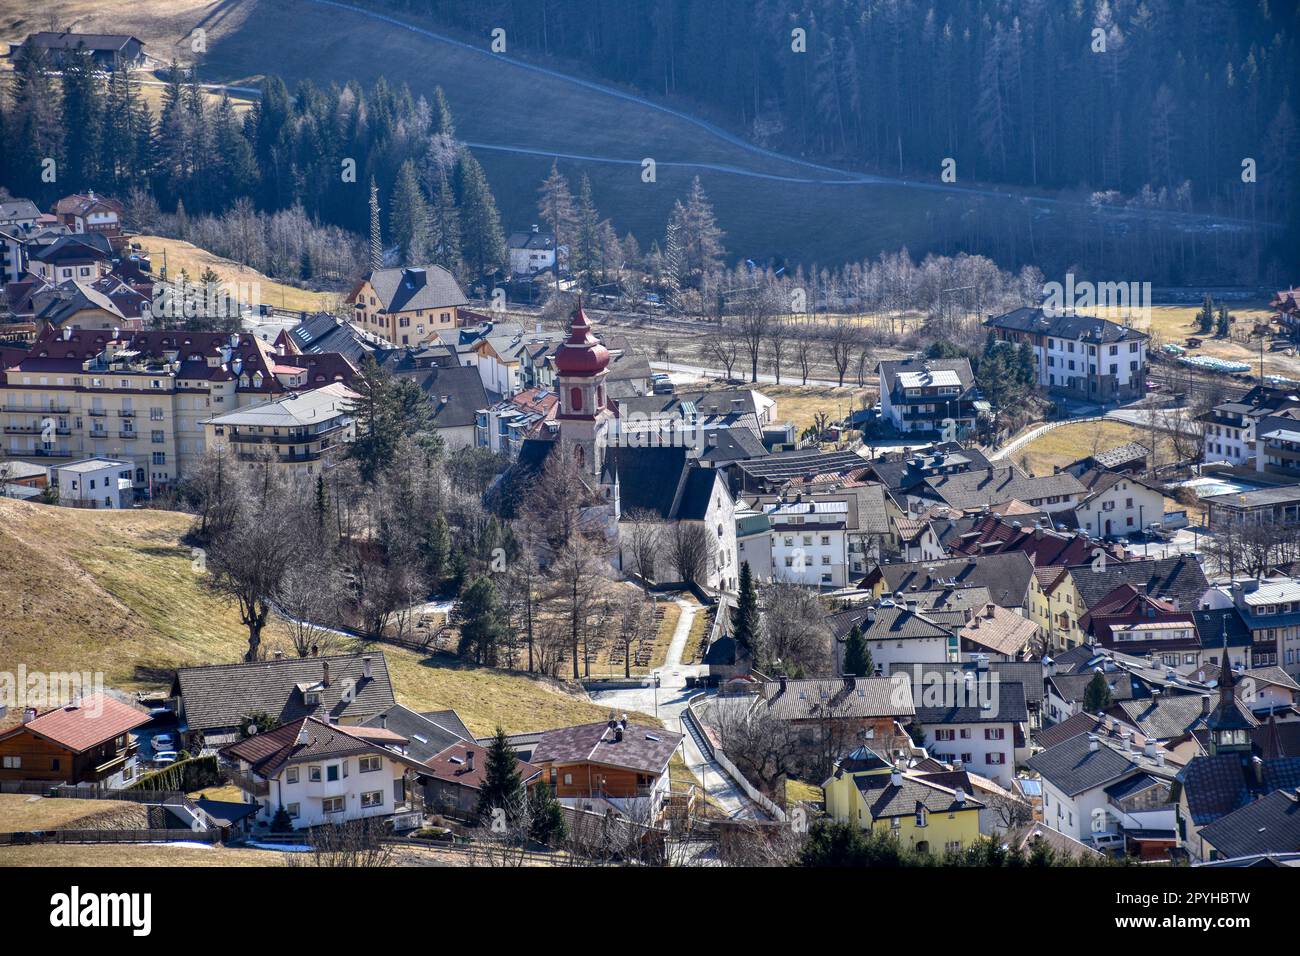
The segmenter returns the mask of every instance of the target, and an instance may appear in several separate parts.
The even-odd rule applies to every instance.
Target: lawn
[[[695,617],[682,654],[682,664],[689,664],[696,663],[701,655],[702,645],[710,630],[715,610],[702,607]]]
[[[1222,339],[1200,333],[1196,319],[1200,306],[1152,306],[1150,321],[1134,323],[1151,333],[1157,346],[1168,343],[1186,346],[1186,340],[1190,337],[1202,338],[1203,343],[1198,349],[1189,349],[1186,355],[1201,355],[1250,364],[1252,373],[1258,374],[1259,358],[1259,338],[1237,341],[1232,338]],[[1258,322],[1268,322],[1274,313],[1265,308],[1235,308],[1229,305],[1229,313],[1233,317],[1232,334],[1237,338],[1246,337]],[[1300,380],[1300,357],[1279,352],[1269,352],[1265,343],[1264,373]]]
[[[1019,466],[1027,460],[1030,471],[1037,475],[1051,475],[1054,467],[1063,467],[1083,457],[1134,441],[1151,446],[1151,431],[1118,421],[1104,420],[1065,424],[1047,431],[1010,457]],[[1173,459],[1172,443],[1168,434],[1157,432],[1156,451],[1159,462],[1166,463]]]
[[[180,540],[192,522],[185,514],[146,510],[114,512],[58,508],[0,499],[0,660],[11,666],[23,664],[30,670],[102,673],[105,685],[131,690],[156,690],[163,687],[159,673],[181,665],[238,661],[246,645],[246,634],[234,610],[203,589],[189,550]],[[556,681],[463,664],[456,658],[383,646],[398,701],[419,711],[453,707],[476,734],[489,734],[498,723],[513,732],[605,719],[608,711],[565,689]],[[264,632],[264,649],[290,646],[283,625],[273,621]],[[137,664],[150,669],[138,675]]]
[[[840,420],[862,407],[864,399],[869,404],[876,402],[876,388],[809,386],[785,384],[778,385],[761,383],[756,386],[762,393],[777,401],[775,420],[779,422],[792,421],[796,426],[796,436],[812,425],[818,412],[825,412],[828,421]],[[787,368],[784,378],[798,380],[797,368]]]
[[[331,311],[340,299],[339,295],[306,290],[272,280],[251,268],[221,257],[184,241],[156,236],[139,236],[134,239],[151,257],[153,271],[160,276],[165,265],[169,279],[177,280],[183,269],[191,282],[198,282],[205,269],[209,268],[225,283],[237,284],[241,290],[254,285],[256,303],[284,309],[306,311]]]
[[[124,829],[147,828],[147,808],[133,802],[103,800],[43,797],[20,794],[0,794],[0,832],[22,832],[38,830],[77,829]]]

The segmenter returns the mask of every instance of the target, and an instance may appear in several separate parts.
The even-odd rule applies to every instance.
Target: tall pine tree
[[[516,764],[517,757],[504,730],[499,725],[487,750],[484,772],[484,779],[479,792],[478,815],[487,825],[491,825],[497,810],[504,811],[506,823],[517,823],[525,808],[525,794],[523,784]]]

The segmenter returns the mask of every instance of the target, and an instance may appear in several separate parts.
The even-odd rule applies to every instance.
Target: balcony
[[[229,782],[243,791],[257,797],[264,797],[269,795],[270,790],[269,781],[246,774],[234,769],[227,769],[225,772]]]
[[[92,408],[87,411],[87,414],[92,417],[106,417],[108,413],[107,409],[97,408]]]
[[[118,417],[123,418],[134,418],[137,412],[133,409],[120,409],[117,413]]]
[[[139,436],[138,432],[121,430],[117,434],[120,439],[127,440],[137,440]]]
[[[36,407],[28,405],[8,405],[4,406],[4,412],[11,413],[34,415],[67,414],[70,412],[70,407],[65,405],[52,405],[41,407]]]
[[[5,434],[25,434],[32,435],[45,433],[45,427],[38,425],[30,426],[4,426],[3,430]],[[52,430],[55,435],[62,435],[66,436],[71,434],[71,429],[67,427],[56,427]]]

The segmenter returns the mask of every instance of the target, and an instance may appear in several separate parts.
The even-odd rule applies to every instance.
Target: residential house
[[[1182,554],[1170,558],[1121,561],[1092,559],[1089,563],[1069,566],[1066,570],[1071,579],[1073,594],[1072,606],[1051,622],[1050,634],[1054,647],[1067,648],[1083,642],[1086,633],[1079,623],[1088,610],[1101,605],[1121,584],[1130,584],[1136,591],[1167,602],[1177,611],[1191,611],[1201,606],[1203,597],[1210,589],[1205,573],[1194,555]]]
[[[254,404],[216,416],[203,422],[207,449],[228,451],[236,460],[247,463],[251,469],[269,461],[280,476],[313,479],[328,469],[333,461],[345,452],[356,433],[354,402],[361,396],[337,381],[322,387]]]
[[[1292,388],[1265,385],[1253,386],[1245,395],[1222,402],[1198,416],[1197,420],[1203,427],[1203,459],[1208,462],[1222,461],[1239,466],[1247,465],[1256,455],[1258,447],[1258,425],[1264,420],[1282,411],[1300,406],[1300,400]]]
[[[881,408],[880,419],[899,432],[930,432],[942,434],[946,441],[962,437],[973,430],[978,416],[979,394],[968,359],[942,359],[912,358],[904,360],[880,362],[877,367]]]
[[[430,406],[430,430],[440,438],[446,450],[475,447],[480,410],[487,404],[487,395],[478,372],[474,368],[457,366],[445,348],[434,346],[418,350],[406,349],[376,354],[380,367],[397,376],[414,381],[425,395]]]
[[[111,267],[112,250],[107,238],[98,233],[87,233],[80,235],[61,235],[46,244],[30,245],[28,251],[28,268],[31,273],[53,285],[72,280],[90,283],[109,272]]]
[[[1090,471],[1101,471],[1140,475],[1148,471],[1148,459],[1150,451],[1143,443],[1133,441],[1085,456],[1066,466],[1062,469],[1078,476]]]
[[[1029,615],[1031,581],[1034,576],[1034,568],[1029,558],[1022,552],[1006,553],[930,561],[887,563],[880,564],[867,573],[860,585],[877,597],[893,596],[896,602],[903,600],[912,592],[929,591],[945,587],[976,586],[987,588],[990,599],[999,605]]]
[[[1290,790],[1276,790],[1217,819],[1200,829],[1198,854],[1201,860],[1210,861],[1231,859],[1261,855],[1300,852],[1300,788]]]
[[[998,341],[1029,344],[1033,350],[1039,385],[1054,393],[1078,399],[1103,403],[1132,401],[1144,396],[1147,373],[1149,335],[1132,327],[1103,319],[1075,314],[1054,314],[1041,308],[1022,307],[984,322]]]
[[[938,759],[957,767],[970,767],[1004,787],[1013,786],[1018,751],[1027,756],[1030,719],[1024,682],[1006,679],[986,661],[977,660],[969,666],[937,665],[923,663],[893,663],[891,677],[910,681],[916,722],[922,728],[926,750]]]
[[[973,845],[980,837],[980,813],[986,805],[961,788],[948,787],[921,774],[899,769],[864,744],[836,763],[834,771],[822,784],[827,814],[836,822],[854,824],[882,836],[894,837],[902,847],[939,856],[947,852],[958,852]]]
[[[824,451],[815,448],[776,452],[764,457],[739,463],[736,468],[736,481],[743,493],[775,494],[793,485],[809,485],[863,480],[868,470],[868,462],[856,450]]]
[[[57,68],[65,64],[70,53],[82,50],[89,52],[93,59],[96,69],[109,71],[130,67],[140,67],[144,64],[143,42],[134,36],[122,35],[43,31],[28,35],[23,44],[11,44],[10,55],[14,55],[24,44],[29,44],[43,51],[52,67]]]
[[[1201,501],[1208,507],[1208,525],[1212,530],[1222,528],[1230,524],[1262,524],[1289,525],[1300,522],[1300,484],[1291,484],[1204,497]]]
[[[1033,477],[1027,475],[1015,464],[995,464],[988,468],[929,477],[922,483],[908,490],[905,496],[909,512],[922,512],[936,505],[943,505],[956,511],[984,511],[998,504],[1015,500],[1052,515],[1070,510],[1086,495],[1086,490],[1077,478],[1067,472]]]
[[[1172,603],[1153,596],[1125,582],[1105,596],[1080,619],[1079,628],[1100,646],[1137,656],[1151,655],[1169,668],[1188,669],[1199,662],[1201,643],[1192,609],[1177,609]]]
[[[1232,582],[1231,591],[1233,602],[1252,638],[1249,667],[1256,668],[1279,665],[1292,677],[1300,675],[1300,580],[1290,577],[1275,577]]]
[[[906,682],[895,682],[886,677],[847,675],[841,678],[780,678],[758,682],[756,695],[748,706],[748,714],[776,720],[791,728],[806,749],[821,751],[833,758],[864,742],[890,754],[911,744],[899,738],[899,724],[910,720],[916,711]]]
[[[487,751],[474,741],[454,743],[423,762],[427,769],[420,773],[426,806],[433,812],[463,819],[476,820],[479,812],[480,792],[486,777]],[[544,778],[542,768],[517,758],[515,768],[524,787],[529,788]]]
[[[0,732],[0,781],[42,781],[90,786],[107,789],[122,789],[135,777],[137,770],[137,743],[131,732],[149,721],[150,715],[144,710],[101,693],[88,696],[38,714],[28,710],[21,724]]]
[[[1145,531],[1152,525],[1163,526],[1164,510],[1164,491],[1159,486],[1127,473],[1092,469],[1078,476],[1085,490],[1073,509],[1074,523],[1078,528],[1087,530],[1096,538],[1117,538]]]
[[[454,277],[441,266],[427,265],[376,270],[366,273],[348,296],[348,301],[355,309],[353,322],[365,331],[381,337],[396,346],[414,346],[435,340],[440,332],[460,327],[458,311],[469,303]]]
[[[541,230],[537,224],[533,224],[529,231],[511,233],[507,241],[510,271],[512,276],[529,276],[554,269],[557,264],[557,250],[562,261],[567,255],[567,246],[561,246],[557,249],[554,232]]]
[[[1042,780],[1044,823],[1074,839],[1097,846],[1115,835],[1124,836],[1127,852],[1148,859],[1165,858],[1175,839],[1175,811],[1170,801],[1172,783],[1177,771],[1165,751],[1149,738],[1139,745],[1129,730],[1117,727],[1117,736],[1092,733],[1076,735],[1030,757],[1025,765]]]
[[[1178,774],[1172,796],[1177,808],[1178,844],[1194,862],[1211,859],[1214,846],[1203,837],[1204,830],[1219,820],[1277,791],[1293,791],[1300,786],[1300,756],[1279,756],[1256,753],[1253,738],[1253,717],[1236,695],[1234,674],[1230,668],[1224,671],[1218,687],[1218,701],[1206,724],[1208,753],[1191,760]],[[1228,842],[1240,817],[1226,827],[1210,831],[1210,836]]]
[[[606,722],[577,725],[543,732],[527,762],[539,769],[562,805],[584,810],[609,811],[627,819],[653,825],[660,821],[670,790],[668,765],[683,735],[660,728],[629,723],[625,717]]]
[[[265,713],[282,725],[309,716],[330,723],[356,726],[395,706],[393,691],[382,651],[358,654],[297,658],[281,657],[248,663],[204,665],[178,668],[171,689],[171,696],[178,699],[177,714],[190,751],[239,739],[242,723],[252,714]]]
[[[119,200],[98,195],[92,190],[84,194],[75,194],[61,198],[55,203],[54,215],[74,234],[97,233],[111,238],[121,236],[125,207]],[[128,47],[134,38],[128,38]]]
[[[134,465],[132,461],[106,458],[91,458],[55,466],[54,471],[59,504],[70,507],[116,509],[130,506],[133,502]]]
[[[537,387],[520,391],[492,405],[485,404],[476,410],[474,440],[475,447],[486,448],[495,453],[514,459],[518,457],[519,450],[525,440],[551,437],[559,407],[559,395],[552,389]]]
[[[404,738],[391,731],[333,724],[315,717],[297,717],[270,731],[250,736],[224,747],[219,753],[236,764],[230,775],[247,803],[257,803],[256,825],[270,826],[282,807],[295,829],[406,815],[409,826],[417,826],[422,816],[416,780],[425,765],[398,752]]]

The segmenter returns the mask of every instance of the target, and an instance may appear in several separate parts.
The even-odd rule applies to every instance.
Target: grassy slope
[[[142,236],[135,240],[151,255],[153,269],[161,275],[165,251],[169,279],[179,279],[182,270],[186,271],[191,282],[199,282],[205,268],[211,268],[221,281],[246,287],[256,283],[259,302],[275,307],[306,311],[331,310],[340,298],[337,294],[314,292],[279,283],[250,268],[220,257],[206,250],[180,240],[153,236]]]
[[[818,180],[838,176],[749,152],[686,121],[642,105],[524,70],[503,60],[428,39],[400,28],[306,0],[253,0],[215,5],[205,0],[151,0],[150,4],[126,5],[105,0],[49,0],[38,23],[24,0],[0,0],[0,37],[18,39],[52,18],[76,29],[134,33],[157,59],[189,58],[189,44],[175,45],[199,26],[207,31],[209,50],[202,69],[205,80],[251,86],[261,74],[277,73],[291,84],[308,77],[323,85],[352,78],[369,83],[381,74],[426,96],[442,84],[457,117],[459,134],[468,142],[535,149],[540,155],[518,155],[483,149],[477,151],[495,188],[507,228],[520,228],[536,219],[536,189],[551,165],[551,154],[615,158],[628,165],[566,160],[561,165],[574,180],[588,171],[598,205],[622,233],[631,229],[648,246],[650,238],[660,238],[672,205],[697,173],[714,203],[731,253],[750,257],[789,256],[807,264],[859,259],[906,245],[914,255],[935,249],[949,250],[975,233],[1000,236],[1005,251],[1028,244],[1030,216],[1036,244],[1077,235],[1077,229],[1048,204],[1014,198],[985,198],[892,184],[841,184],[785,182],[739,176],[727,171],[672,166],[676,163],[711,163],[761,174]],[[657,183],[642,183],[640,162],[648,156],[658,163]],[[359,184],[358,205],[366,202]]]
[[[147,828],[147,808],[138,804],[122,801],[35,797],[16,794],[0,794],[0,832],[64,829],[118,829]]]
[[[149,511],[112,513],[54,508],[0,499],[0,668],[13,669],[103,672],[106,685],[128,688],[156,687],[135,678],[136,663],[160,667],[239,660],[247,638],[234,611],[202,589],[200,577],[191,569],[190,549],[179,542],[191,522],[184,514]],[[469,667],[384,646],[398,701],[416,709],[456,708],[473,732],[488,734],[499,721],[511,733],[606,717],[606,710],[571,695],[549,682],[485,668]],[[278,625],[270,625],[264,639],[268,649],[287,642]]]
[[[1054,466],[1064,466],[1094,453],[1094,449],[1099,452],[1133,441],[1149,446],[1151,441],[1151,431],[1121,422],[1108,420],[1100,422],[1092,421],[1067,424],[1050,430],[1037,438],[1011,457],[1018,465],[1027,455],[1031,470],[1038,475],[1051,474]],[[1159,432],[1157,440],[1159,461],[1167,464],[1173,456],[1168,435]]]

